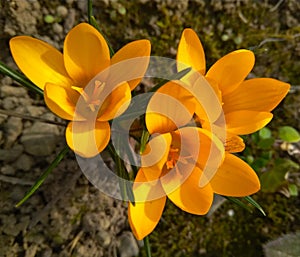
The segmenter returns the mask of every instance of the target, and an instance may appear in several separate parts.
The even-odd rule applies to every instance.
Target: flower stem
[[[67,146],[65,146],[46,170],[38,179],[36,182],[29,190],[25,195],[16,205],[16,207],[18,207],[24,203],[41,185],[52,171],[61,161],[68,152],[69,151],[69,147]]]
[[[143,240],[144,244],[144,248],[146,252],[146,256],[149,257],[151,257],[151,249],[149,241],[149,236],[146,236]]]
[[[43,96],[43,90],[38,87],[29,80],[26,77],[10,68],[6,65],[0,61],[0,71],[1,73],[10,77],[21,84],[22,85],[37,93],[42,96]]]

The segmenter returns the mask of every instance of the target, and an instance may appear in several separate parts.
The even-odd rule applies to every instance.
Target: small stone
[[[103,247],[108,247],[110,245],[111,241],[111,237],[109,233],[107,231],[103,230],[99,230],[96,234],[96,237],[100,242]]]
[[[23,150],[23,146],[18,144],[16,145],[15,145],[10,149],[0,149],[0,161],[10,162],[14,161],[22,154]]]
[[[63,26],[66,32],[67,32],[73,27],[74,27],[76,19],[76,10],[72,8],[72,9],[69,10],[69,14],[68,15],[65,19],[64,26]],[[85,1],[78,1],[78,3],[82,2],[86,5],[84,2]]]
[[[15,170],[12,166],[8,165],[3,165],[5,166],[2,166],[0,170],[2,174],[7,175],[13,175],[15,174]]]
[[[58,16],[63,18],[67,16],[68,14],[68,9],[64,6],[61,5],[56,8],[56,12]]]
[[[0,96],[3,98],[10,96],[23,97],[27,94],[27,93],[26,89],[22,87],[17,87],[5,85],[4,85],[0,87]]]
[[[22,121],[20,118],[14,117],[9,117],[7,121],[4,126],[5,134],[5,148],[10,148],[15,142],[17,138],[21,135],[23,127]]]
[[[118,248],[120,255],[120,257],[131,257],[138,256],[139,252],[139,248],[137,243],[131,232],[127,231],[129,232],[123,232],[123,233],[119,238],[120,243]]]
[[[35,257],[38,249],[38,246],[35,244],[33,244],[29,246],[26,250],[26,252],[25,257]]]
[[[38,117],[42,115],[46,110],[45,107],[39,106],[26,106],[26,109],[29,114],[34,117]]]
[[[4,109],[6,110],[10,110],[15,109],[18,104],[18,98],[14,96],[9,96],[11,97],[7,97],[3,99],[2,104]]]
[[[38,134],[26,134],[28,135],[24,135],[21,137],[21,141],[24,146],[24,150],[25,152],[34,156],[47,156],[51,154],[55,149],[58,141],[58,137],[54,135]]]
[[[54,32],[54,33],[59,34],[61,34],[63,32],[63,28],[60,24],[56,23],[53,23],[52,27]]]
[[[32,157],[28,155],[24,154],[22,154],[16,161],[13,165],[16,169],[24,171],[29,171],[32,167],[34,163],[34,161]]]

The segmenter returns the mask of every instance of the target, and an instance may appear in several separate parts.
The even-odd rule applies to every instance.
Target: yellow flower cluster
[[[285,96],[290,88],[289,84],[270,78],[262,78],[246,79],[254,65],[255,59],[251,51],[242,49],[230,53],[220,59],[207,70],[204,51],[197,34],[191,29],[184,29],[177,50],[177,72],[192,68],[182,79],[167,82],[156,91],[148,102],[145,117],[146,128],[151,136],[141,156],[141,166],[135,178],[133,188],[135,204],[129,202],[128,211],[129,223],[137,239],[142,239],[153,231],[161,217],[167,198],[184,211],[199,215],[205,214],[210,210],[214,193],[226,196],[241,197],[251,195],[260,189],[259,179],[251,167],[233,153],[242,151],[245,147],[241,135],[250,134],[264,127],[272,118],[271,112]],[[94,157],[108,145],[110,138],[110,121],[124,113],[130,103],[132,90],[136,88],[145,74],[149,61],[151,46],[149,40],[137,40],[126,45],[110,58],[109,48],[103,36],[89,24],[81,23],[69,32],[64,43],[63,54],[46,43],[28,36],[17,36],[10,41],[10,46],[13,57],[18,66],[27,77],[44,91],[45,101],[50,110],[62,118],[70,121],[66,129],[66,142],[75,153],[84,157]],[[134,74],[134,79],[124,79],[128,73]],[[126,60],[130,61],[114,69]]]

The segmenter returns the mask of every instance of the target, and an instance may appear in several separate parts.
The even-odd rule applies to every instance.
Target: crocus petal
[[[103,109],[101,106],[100,109],[100,117],[97,119],[100,121],[107,121],[117,117],[123,113],[126,110],[130,103],[131,97],[131,91],[129,86],[127,82],[123,82],[123,83],[119,85],[113,90],[112,91],[104,101],[103,105]]]
[[[254,79],[250,79],[243,82],[234,91],[223,97],[223,101],[224,103],[223,107],[225,113],[241,110],[261,111],[266,112],[272,111],[280,102],[286,95],[289,91],[290,85],[281,81],[269,78],[256,78]]]
[[[203,75],[205,74],[206,64],[204,51],[201,42],[198,37],[196,33],[191,29],[188,28],[183,31],[178,47],[177,56],[177,67],[178,71],[180,71],[190,67],[199,72]]]
[[[106,147],[109,141],[110,137],[110,127],[108,122],[101,122],[95,121],[97,122],[85,121],[76,121],[69,123],[66,129],[66,138],[68,146],[77,154],[83,157],[88,158],[94,157]]]
[[[225,151],[232,153],[240,152],[244,150],[245,149],[245,145],[243,139],[240,137],[236,135],[231,134],[227,134],[225,145]]]
[[[260,183],[258,177],[254,171],[249,165],[239,158],[231,154],[227,153],[224,162],[210,182],[212,188],[215,193],[226,196],[241,197],[250,195],[256,193],[260,188]]]
[[[132,91],[140,82],[146,72],[149,63],[150,57],[149,59],[151,48],[151,43],[147,40],[137,40],[127,44],[123,47],[112,57],[111,62],[109,80],[112,80],[115,84],[119,84],[120,82],[127,81]]]
[[[72,78],[77,82],[77,86],[81,86],[83,87],[97,74],[101,71],[109,66],[110,62],[110,56],[108,47],[106,41],[103,37],[95,28],[90,25],[86,23],[81,23],[72,29],[68,34],[65,39],[64,46],[64,60],[66,69],[71,78]]]
[[[226,121],[227,131],[230,133],[240,135],[250,134],[255,132],[259,130],[264,127],[264,126],[270,122],[273,116],[271,113],[267,112],[245,111],[236,111],[234,112],[228,113],[225,115]]]
[[[149,101],[146,112],[146,125],[148,130],[150,134],[157,133],[164,133],[176,130],[178,128],[185,125],[190,121],[193,116],[196,107],[194,98],[192,94],[186,89],[184,87],[180,81],[170,81],[156,91]]]
[[[146,146],[145,150],[142,155],[141,160],[142,165],[144,173],[147,179],[147,181],[153,181],[157,180],[160,176],[163,168],[167,160],[172,140],[172,137],[170,133],[165,133],[167,134],[162,134],[155,137],[150,140]]]
[[[70,88],[50,83],[46,83],[44,91],[44,96],[45,102],[49,109],[58,116],[64,119],[69,120],[78,120],[76,121],[84,120],[84,118],[78,114],[75,115],[76,104],[80,96],[80,95],[77,91],[73,90]]]
[[[213,198],[213,192],[211,188],[210,184],[208,184],[204,187],[200,188],[198,183],[200,179],[202,172],[198,167],[194,167],[193,171],[187,179],[176,189],[172,193],[168,193],[168,197],[174,204],[180,208],[185,211],[193,214],[202,215],[206,214],[209,210],[211,206]],[[167,189],[164,187],[169,187],[168,183],[164,180],[162,180],[162,185],[164,189],[170,191]],[[173,183],[172,181],[169,182]]]
[[[196,104],[195,113],[198,117],[200,121],[206,121],[210,124],[214,122],[219,118],[223,111],[222,106],[222,98],[221,93],[216,82],[212,81],[208,78],[201,76],[194,83],[192,88],[192,92],[196,100]]]
[[[42,89],[44,89],[45,83],[49,82],[51,83],[63,85],[70,85],[72,84],[67,72],[66,71],[64,65],[63,57],[62,53],[48,44],[40,40],[27,36],[18,36],[10,39],[10,47],[12,55],[16,63],[22,72],[35,84]]]
[[[220,59],[214,64],[212,66],[208,71],[206,75],[209,78],[216,81],[218,84],[223,96],[227,94],[237,88],[240,83],[245,79],[252,69],[254,65],[255,59],[253,52],[248,50],[237,50],[226,55]]]
[[[137,239],[140,240],[151,233],[154,229],[158,223],[162,215],[166,200],[166,196],[164,194],[157,198],[157,192],[161,192],[162,188],[159,181],[155,183],[146,183],[148,182],[144,173],[142,169],[140,169],[137,174],[133,187],[133,191],[135,198],[135,205],[132,205],[132,203],[129,203],[128,210],[128,217],[129,223],[134,234]]]

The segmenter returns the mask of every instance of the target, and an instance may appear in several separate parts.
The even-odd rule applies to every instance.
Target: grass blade
[[[62,151],[58,154],[54,160],[41,176],[40,176],[36,182],[29,190],[25,195],[16,205],[16,207],[18,207],[24,203],[41,185],[45,180],[47,177],[51,172],[61,161],[68,152],[69,151],[69,147],[67,146],[65,146]]]

